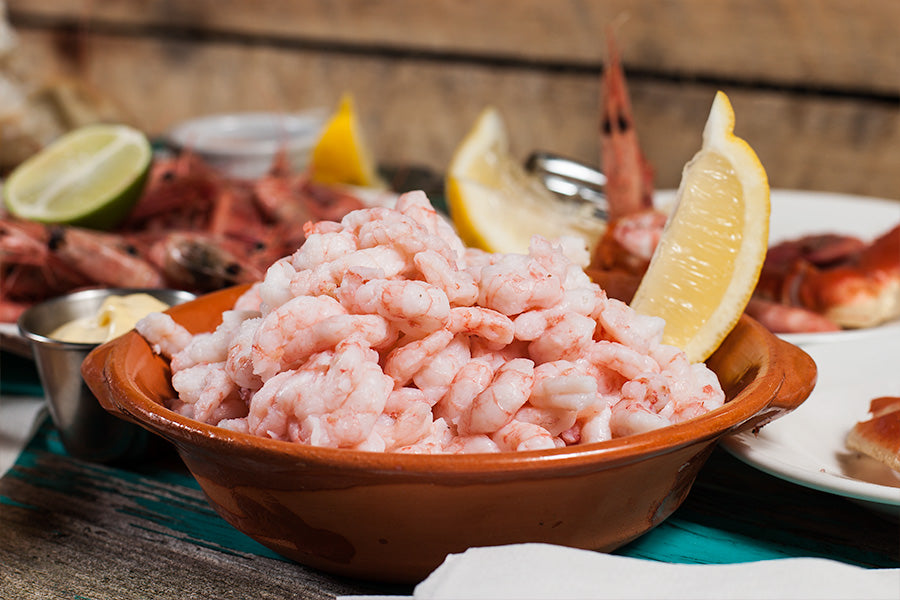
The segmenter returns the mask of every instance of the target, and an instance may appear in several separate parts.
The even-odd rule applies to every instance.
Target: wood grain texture
[[[399,588],[342,580],[286,561],[231,527],[210,508],[200,490],[176,463],[169,469],[156,466],[142,472],[105,467],[60,456],[52,438],[50,446],[31,447],[0,483],[0,598],[131,598],[184,599],[193,598],[242,599],[246,598],[319,600],[349,594],[399,592]]]
[[[104,466],[72,459],[64,454],[54,431],[45,423],[12,468],[0,482],[0,597],[22,600],[52,598],[183,599],[200,598],[324,599],[347,594],[411,594],[409,587],[380,585],[330,576],[284,560],[234,529],[210,509],[197,485],[172,454],[140,465]],[[685,503],[662,525],[614,553],[624,556],[681,563],[730,563],[800,556],[822,557],[867,567],[895,567],[900,564],[899,527],[843,498],[790,484],[745,465],[718,449],[703,469]]]
[[[690,76],[700,74],[744,80],[896,91],[900,88],[900,48],[896,33],[900,17],[900,4],[889,0],[733,0],[725,3],[702,0],[597,0],[593,1],[495,0],[466,1],[366,0],[257,0],[253,2],[205,0],[175,3],[164,0],[9,0],[12,13],[48,19],[73,19],[89,30],[94,23],[162,27],[187,27],[204,31],[261,36],[287,43],[317,43],[439,53],[458,56],[515,57],[553,63],[600,64],[605,57],[604,30],[608,25],[618,25],[627,62],[637,68]]]
[[[597,166],[600,161],[598,133],[599,81],[605,57],[604,27],[617,24],[641,142],[655,168],[657,188],[677,187],[684,164],[699,147],[700,133],[716,89],[724,89],[732,99],[737,115],[737,132],[757,150],[774,187],[830,191],[900,199],[900,43],[900,3],[889,0],[737,0],[730,2],[675,0],[538,2],[534,1],[433,2],[340,0],[331,2],[272,0],[180,3],[128,0],[65,2],[61,0],[11,0],[8,9],[20,35],[18,69],[43,85],[74,78],[116,106],[122,118],[157,136],[178,120],[208,113],[251,110],[295,111],[313,107],[332,108],[345,90],[353,93],[375,156],[381,163],[422,165],[441,173],[484,105],[497,105],[506,121],[515,154],[523,159],[533,150],[553,151]]]

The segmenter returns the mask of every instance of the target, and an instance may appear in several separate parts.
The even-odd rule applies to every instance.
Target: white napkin
[[[46,404],[43,397],[5,395],[0,398],[0,476],[4,475],[15,462],[24,447],[32,436],[43,417]]]
[[[742,599],[871,600],[900,598],[900,569],[866,569],[831,560],[812,558],[793,558],[720,565],[672,564],[544,544],[518,544],[512,545],[469,549],[463,553],[449,555],[437,569],[415,588],[413,599],[456,600],[555,600],[652,599],[731,600]]]

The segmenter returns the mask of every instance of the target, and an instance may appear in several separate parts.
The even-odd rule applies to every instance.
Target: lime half
[[[121,124],[87,125],[64,135],[18,166],[4,183],[4,197],[7,208],[17,217],[39,222],[75,225],[100,229],[111,229],[124,218],[141,194],[152,160],[152,148],[146,136],[138,130]]]

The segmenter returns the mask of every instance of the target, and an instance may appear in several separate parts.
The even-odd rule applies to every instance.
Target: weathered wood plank
[[[348,594],[410,594],[411,587],[380,585],[334,577],[285,561],[232,528],[212,511],[199,489],[174,456],[165,456],[147,464],[125,468],[90,464],[66,457],[52,428],[44,424],[12,469],[0,482],[0,598],[37,599],[52,598],[183,599],[200,598],[323,599]],[[662,525],[614,553],[624,556],[681,563],[729,563],[813,555],[868,567],[895,567],[900,559],[897,543],[898,526],[843,498],[798,486],[765,474],[734,459],[721,450],[714,451],[684,504]]]
[[[338,578],[289,562],[240,533],[215,514],[192,479],[176,466],[171,470],[128,471],[86,463],[62,456],[48,448],[31,448],[0,483],[0,598],[151,598],[284,599],[321,600],[347,594],[410,593],[404,588],[364,583]]]
[[[784,86],[895,95],[900,91],[900,39],[897,35],[900,4],[893,0],[734,0],[725,3],[702,0],[596,0],[592,1],[482,0],[477,2],[396,0],[345,0],[325,2],[314,0],[257,0],[253,2],[205,0],[175,3],[164,0],[8,0],[13,20],[29,23],[69,20],[87,31],[129,26],[146,35],[176,35],[176,28],[188,28],[195,33],[248,36],[247,43],[274,43],[429,54],[445,58],[518,59],[558,66],[598,66],[605,57],[604,29],[616,23],[627,66],[636,70],[689,79],[700,77]]]
[[[335,53],[212,42],[193,42],[92,35],[83,43],[81,78],[114,101],[128,120],[153,134],[160,134],[180,119],[207,113],[240,110],[288,111],[320,106],[333,107],[343,90],[353,92],[375,155],[382,163],[419,164],[443,172],[455,148],[484,106],[490,103],[499,107],[507,123],[515,153],[523,158],[534,149],[552,151],[593,164],[599,163],[598,117],[599,75],[591,72],[551,71],[514,66],[480,65],[472,63],[437,64],[410,56],[388,60],[376,55]],[[881,101],[811,95],[725,84],[721,86],[731,96],[737,113],[737,130],[758,152],[774,187],[832,191],[900,199],[900,108]],[[646,153],[656,169],[657,187],[677,187],[682,167],[699,146],[702,127],[717,85],[668,81],[638,75],[629,77],[639,134]],[[22,31],[20,59],[48,79],[71,72],[71,66],[54,51],[53,35],[41,30]]]

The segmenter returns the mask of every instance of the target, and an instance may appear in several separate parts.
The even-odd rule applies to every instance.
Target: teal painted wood
[[[171,449],[154,460],[137,465],[99,465],[68,458],[51,424],[44,423],[8,474],[0,480],[0,563],[11,570],[0,569],[0,598],[6,585],[35,586],[33,595],[20,594],[16,597],[77,597],[61,593],[76,579],[83,584],[70,590],[87,597],[196,597],[186,593],[202,579],[208,593],[197,597],[273,597],[329,598],[342,594],[379,593],[410,593],[410,588],[377,586],[328,576],[287,561],[230,526],[210,508],[198,486]],[[730,563],[803,556],[825,557],[868,567],[896,567],[900,562],[900,526],[840,497],[803,488],[759,472],[718,449],[712,455],[682,507],[657,528],[614,553],[625,556],[678,563]],[[78,574],[90,567],[110,571],[102,584]],[[227,586],[217,587],[216,578],[230,579]]]

